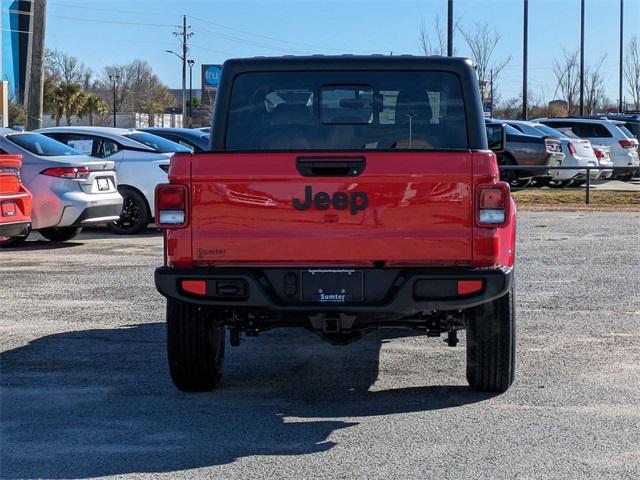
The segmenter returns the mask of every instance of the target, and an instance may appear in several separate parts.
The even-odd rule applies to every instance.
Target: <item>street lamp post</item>
[[[185,117],[187,117],[186,112],[186,101],[185,80],[186,72],[184,67],[188,60],[186,62],[185,59],[186,57],[175,52],[171,50],[165,50],[166,53],[170,53],[176,55],[181,61],[183,65],[183,78],[182,99],[182,103],[183,127],[185,124]]]
[[[113,104],[112,108],[113,112],[113,127],[116,127],[116,120],[117,106],[116,102],[117,94],[117,83],[120,79],[119,75],[115,74],[114,75],[110,74],[109,75],[109,79],[112,84]]]
[[[192,105],[193,101],[192,94],[192,79],[193,67],[195,63],[195,61],[191,59],[188,60],[189,70],[189,121],[188,125],[191,129],[192,125],[192,117],[193,119],[192,110],[193,112]]]

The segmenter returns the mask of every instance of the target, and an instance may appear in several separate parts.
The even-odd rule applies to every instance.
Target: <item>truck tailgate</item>
[[[204,153],[191,156],[191,223],[193,260],[195,265],[268,264],[335,264],[368,265],[383,261],[387,265],[466,265],[472,262],[472,152],[400,152],[329,153]],[[353,176],[340,170],[331,170],[331,165],[360,165],[362,170]],[[311,163],[323,167],[310,173],[301,170],[299,165]]]

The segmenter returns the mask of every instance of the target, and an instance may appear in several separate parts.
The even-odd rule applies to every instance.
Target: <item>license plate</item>
[[[336,303],[359,302],[363,300],[363,271],[344,269],[316,269],[302,272],[301,281],[302,279],[301,297],[302,301],[318,302],[323,303]]]
[[[98,189],[100,191],[105,191],[110,189],[109,180],[108,178],[99,178],[97,179]]]
[[[14,202],[3,202],[1,208],[2,212],[2,216],[6,217],[15,216],[17,212],[16,210],[16,206]]]

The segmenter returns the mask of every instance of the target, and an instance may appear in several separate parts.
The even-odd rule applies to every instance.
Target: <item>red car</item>
[[[21,184],[20,171],[22,160],[20,155],[0,155],[0,247],[16,246],[25,240],[31,229],[31,193]]]
[[[167,298],[167,335],[170,372],[177,388],[189,391],[213,389],[222,374],[226,327],[230,332],[232,345],[238,345],[242,332],[250,337],[275,327],[303,327],[336,344],[349,343],[375,327],[406,327],[430,336],[446,335],[449,346],[457,345],[457,330],[467,329],[467,380],[473,389],[504,392],[513,382],[515,367],[515,300],[513,284],[515,245],[515,207],[508,184],[500,182],[495,153],[504,147],[505,129],[501,123],[485,127],[476,75],[470,60],[458,58],[393,56],[317,56],[232,60],[225,62],[216,102],[209,152],[175,155],[170,162],[169,183],[156,187],[156,223],[165,230],[165,265],[155,271],[156,288]]]

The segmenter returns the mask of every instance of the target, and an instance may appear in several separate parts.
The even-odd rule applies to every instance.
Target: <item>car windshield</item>
[[[226,148],[232,150],[380,149],[466,149],[468,145],[465,110],[460,81],[457,75],[447,72],[357,71],[293,72],[257,72],[238,75],[234,81],[226,129]]]
[[[579,138],[569,130],[561,131],[542,124],[538,124],[534,127],[538,130],[547,135],[550,135],[562,138]]]
[[[127,133],[124,136],[152,148],[159,153],[175,153],[177,152],[188,153],[192,151],[190,149],[179,144],[159,136],[144,132]]]
[[[22,133],[18,134],[6,135],[7,140],[36,155],[41,156],[68,156],[81,155],[78,151],[64,144],[39,133]]]

